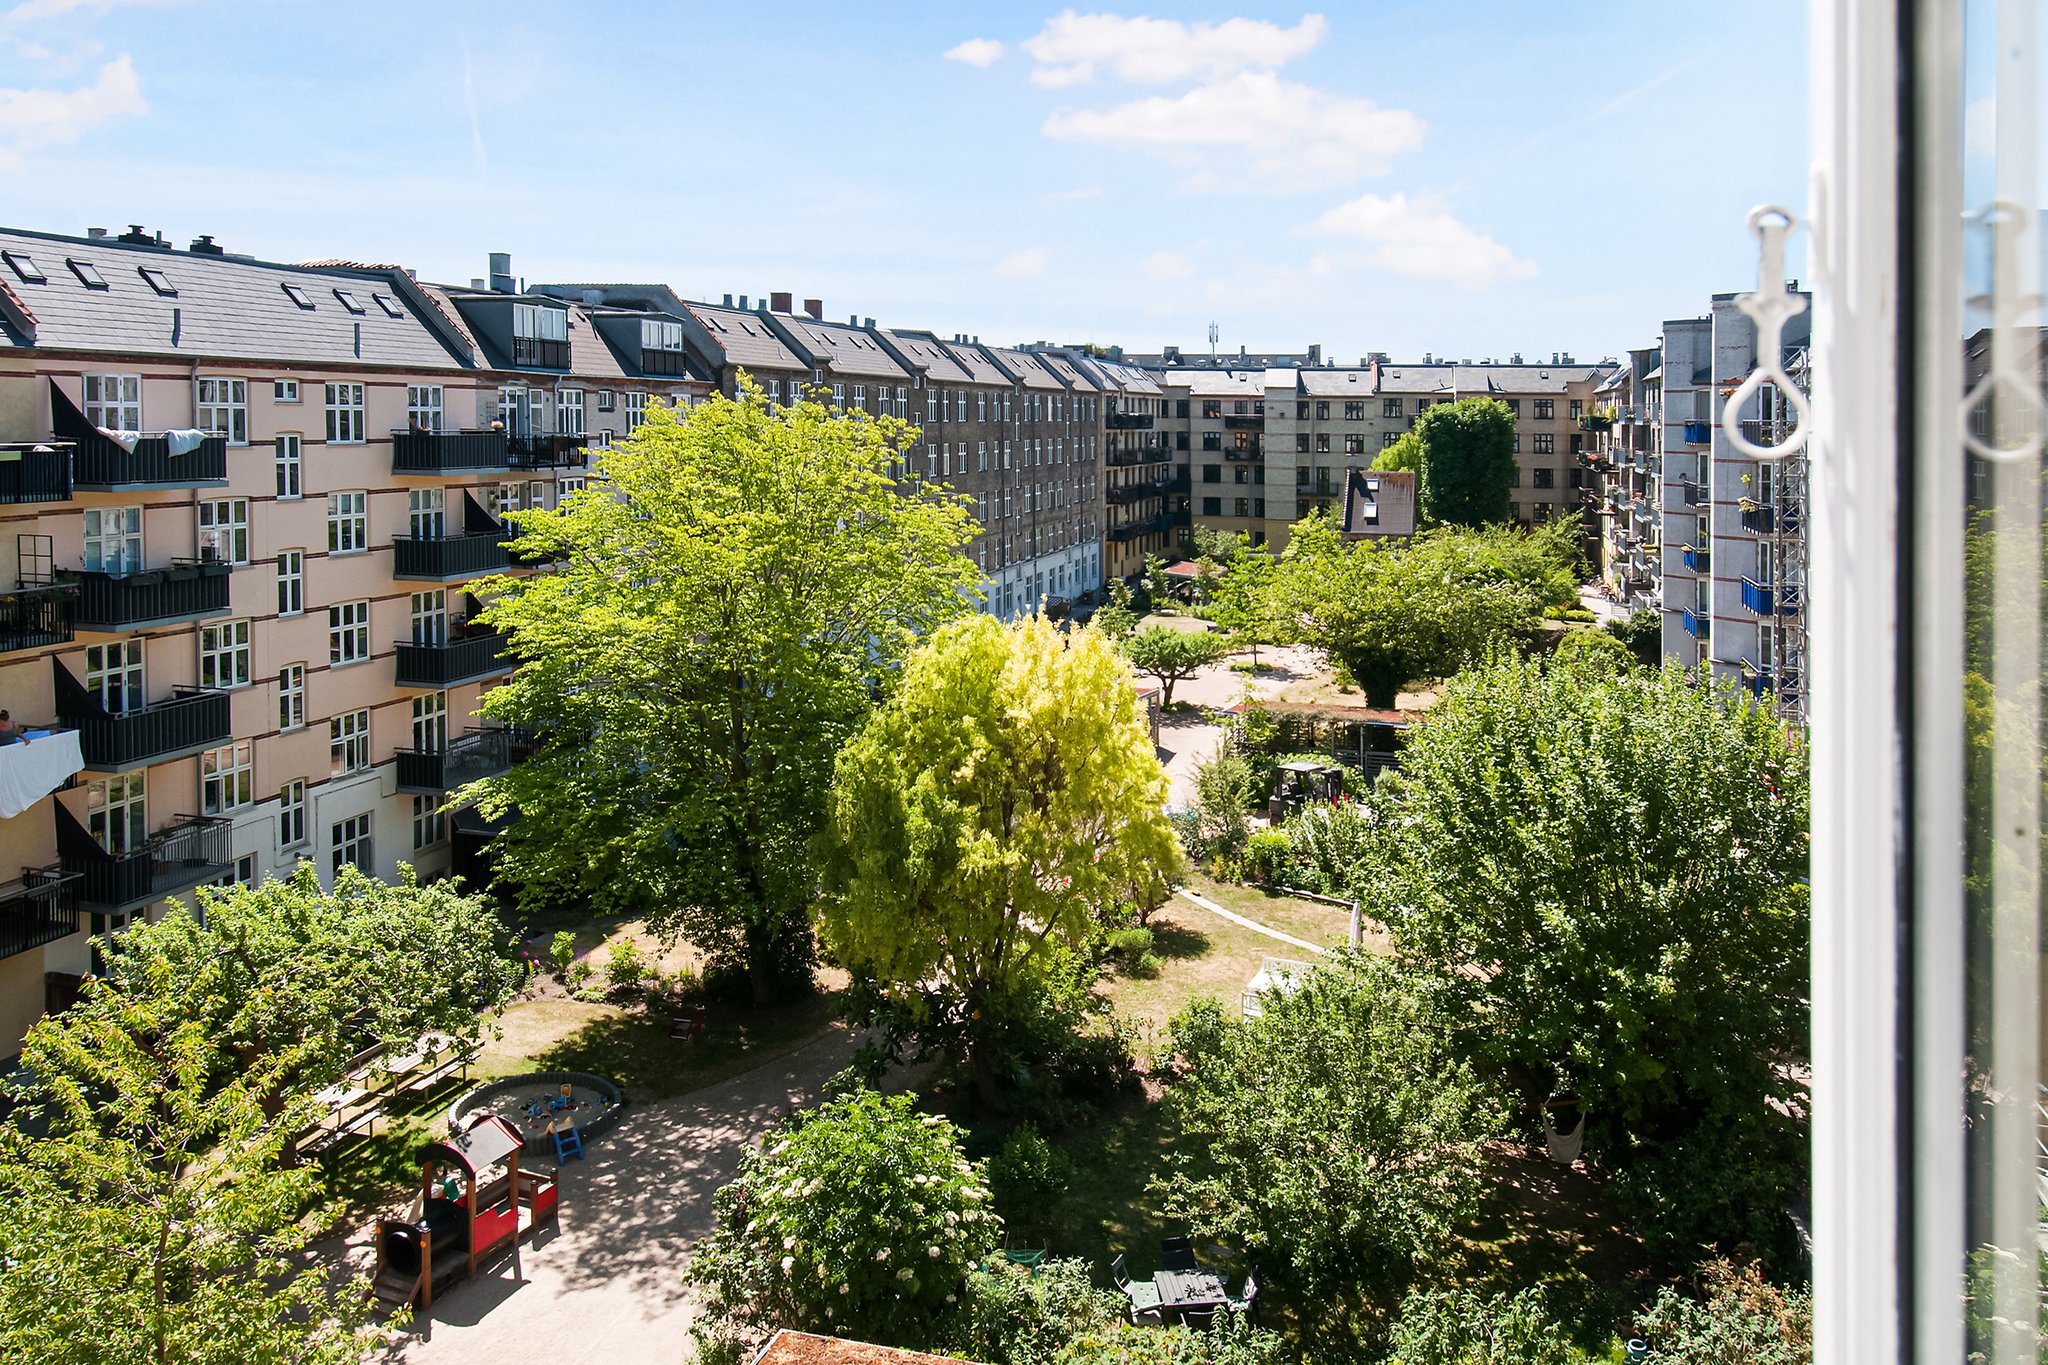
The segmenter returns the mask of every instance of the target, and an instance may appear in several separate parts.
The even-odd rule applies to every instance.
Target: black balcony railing
[[[401,536],[394,539],[393,577],[401,579],[443,581],[479,576],[504,570],[510,566],[511,560],[506,548],[510,533],[500,530],[478,534],[425,537]]]
[[[0,443],[0,504],[29,504],[67,501],[73,494],[71,466],[73,446],[68,442],[38,443]]]
[[[73,457],[73,485],[81,491],[110,491],[159,488],[171,489],[221,486],[227,482],[225,437],[206,437],[196,449],[173,455],[166,435],[146,435],[136,440],[131,450],[94,431],[89,439],[76,439]]]
[[[509,637],[506,633],[472,634],[440,643],[398,642],[395,652],[396,684],[403,687],[445,688],[511,671],[516,664],[505,652]]]
[[[510,467],[517,469],[533,469],[586,466],[589,437],[580,435],[532,434],[513,436],[509,445]]]
[[[640,357],[640,368],[644,374],[680,377],[686,376],[688,372],[684,352],[643,348]]]
[[[1174,513],[1163,513],[1111,527],[1109,537],[1112,541],[1121,543],[1155,534],[1164,534],[1174,526]]]
[[[1796,510],[1767,505],[1747,504],[1742,507],[1740,514],[1740,523],[1744,530],[1759,535],[1774,535],[1781,529],[1787,532],[1797,532],[1800,526],[1800,517]]]
[[[1263,459],[1263,447],[1256,445],[1248,448],[1232,448],[1222,452],[1227,460],[1236,461],[1243,461]]]
[[[183,815],[131,851],[109,853],[62,805],[57,807],[57,841],[62,872],[78,877],[76,892],[80,905],[106,914],[132,909],[228,876],[233,869],[230,848],[231,820]]]
[[[1152,430],[1155,424],[1155,416],[1150,414],[1112,412],[1105,415],[1105,427],[1111,430]]]
[[[514,760],[515,734],[507,728],[473,730],[437,749],[396,751],[397,783],[401,791],[435,794],[457,790],[469,783],[502,774],[510,769]]]
[[[0,893],[0,958],[11,957],[60,940],[79,931],[76,876],[48,870],[30,870],[19,884]]]
[[[170,699],[124,714],[112,714],[61,664],[54,660],[56,710],[61,723],[78,731],[85,767],[100,772],[125,772],[148,764],[193,754],[227,743],[232,737],[231,698],[224,692],[178,686]]]
[[[507,434],[503,430],[441,431],[394,431],[392,445],[392,472],[401,475],[437,475],[511,468]]]
[[[0,593],[0,654],[68,642],[74,638],[74,617],[78,591],[73,585],[24,588]]]
[[[567,341],[515,336],[512,340],[511,360],[514,365],[556,369],[568,369],[569,355]]]
[[[107,632],[132,630],[220,616],[229,611],[229,565],[218,561],[174,560],[167,568],[121,573],[86,571],[77,574],[78,597],[73,621],[77,629]]]
[[[1262,429],[1265,421],[1264,414],[1232,414],[1222,418],[1225,429]]]

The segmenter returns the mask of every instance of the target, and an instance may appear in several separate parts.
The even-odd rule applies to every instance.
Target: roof
[[[1192,370],[1187,372],[1171,372],[1161,377],[1166,387],[1178,391],[1184,390],[1194,397],[1264,398],[1263,371]]]
[[[422,1152],[423,1160],[448,1162],[458,1165],[472,1177],[524,1148],[524,1138],[511,1123],[499,1115],[489,1114],[480,1118],[465,1132],[442,1141],[428,1144]]]
[[[1354,467],[1349,470],[1342,516],[1342,533],[1351,538],[1386,537],[1406,537],[1414,534],[1416,527],[1416,500],[1415,477],[1412,472],[1375,470]]]
[[[1346,368],[1342,369],[1304,369],[1299,372],[1299,386],[1302,393],[1312,397],[1364,398],[1374,393],[1373,374],[1369,369]]]
[[[1454,393],[1459,396],[1565,393],[1571,385],[1593,381],[1607,374],[1611,365],[1398,365],[1382,366],[1378,374],[1382,393]]]
[[[946,383],[967,382],[971,377],[957,362],[947,348],[930,332],[890,328],[888,334],[892,343],[915,365],[922,365],[928,381]]]
[[[567,332],[570,350],[570,372],[572,376],[611,379],[624,379],[629,377],[613,349],[598,332],[593,324],[591,310],[573,304],[568,307],[568,323]]]
[[[1409,726],[1426,722],[1427,715],[1421,710],[1390,710],[1326,702],[1286,701],[1275,699],[1267,699],[1256,703],[1263,711],[1299,715],[1308,715],[1397,727]]]
[[[1042,358],[1032,353],[1003,348],[991,348],[998,361],[1018,377],[1025,388],[1040,390],[1063,390],[1065,386],[1042,362]]]
[[[1086,374],[1066,357],[1055,353],[1033,352],[1043,365],[1057,377],[1073,388],[1085,391],[1094,391],[1102,386],[1097,377]]]
[[[802,315],[776,314],[775,321],[809,350],[836,376],[881,378],[892,380],[904,380],[912,377],[872,334],[863,328],[825,322]]]
[[[960,1359],[783,1329],[778,1331],[754,1361],[754,1365],[950,1365]]]
[[[945,348],[953,357],[956,363],[968,376],[971,382],[1009,387],[1012,382],[980,347],[972,343],[945,344]]]
[[[811,367],[782,341],[757,314],[750,311],[691,302],[684,305],[709,333],[724,353],[727,363],[742,367],[808,371]]]
[[[419,313],[410,280],[401,284],[386,271],[311,268],[92,239],[0,229],[0,249],[33,262],[40,284],[0,265],[8,289],[32,321],[32,333],[16,325],[0,331],[0,346],[167,356],[185,360],[258,360],[342,366],[389,366],[420,370],[465,368],[465,364],[435,330],[437,321]],[[88,288],[74,262],[105,285]],[[142,271],[154,271],[161,290]],[[285,291],[296,289],[304,304]]]

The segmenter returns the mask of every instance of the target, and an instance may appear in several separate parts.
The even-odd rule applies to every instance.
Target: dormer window
[[[85,287],[92,290],[107,290],[109,286],[92,262],[68,258],[66,264]]]
[[[178,292],[164,271],[157,267],[144,266],[137,269],[139,274],[157,295],[165,297],[177,297]]]
[[[684,349],[682,324],[676,322],[648,319],[641,323],[642,349],[654,351],[680,351]]]
[[[515,303],[513,307],[512,362],[518,365],[530,365],[555,369],[566,369],[568,365],[567,312],[562,308],[529,303]]]
[[[393,319],[403,319],[406,315],[403,309],[388,295],[379,292],[372,295],[372,299],[387,316]]]
[[[337,301],[351,314],[361,316],[367,314],[367,309],[351,292],[336,287],[332,292]]]
[[[293,303],[302,310],[314,311],[315,305],[310,297],[303,288],[296,284],[288,282],[282,282],[280,288]]]
[[[46,275],[31,257],[24,253],[8,251],[0,253],[0,257],[20,280],[28,283],[41,284],[47,283]]]

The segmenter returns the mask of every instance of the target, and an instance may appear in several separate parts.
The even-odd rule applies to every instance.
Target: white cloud
[[[1537,273],[1536,265],[1515,255],[1510,248],[1453,217],[1432,196],[1396,193],[1390,196],[1367,194],[1327,211],[1305,229],[1312,233],[1348,238],[1364,245],[1366,263],[1417,279],[1443,281],[1468,290],[1485,290],[1503,281],[1530,278]]]
[[[141,5],[165,5],[182,3],[182,0],[21,0],[0,15],[7,23],[19,23],[60,17],[82,10],[102,12],[122,4]]]
[[[1006,47],[1001,41],[976,38],[963,41],[943,54],[944,59],[960,62],[979,69],[986,69],[1001,57]]]
[[[1107,109],[1061,112],[1048,118],[1042,129],[1051,138],[1136,148],[1163,149],[1203,168],[1197,186],[1235,185],[1228,153],[1240,153],[1256,175],[1280,188],[1311,188],[1384,171],[1390,157],[1420,147],[1427,125],[1413,112],[1381,108],[1368,99],[1334,95],[1263,72],[1248,72],[1174,96],[1151,96]]]
[[[1049,251],[1042,247],[1034,247],[1017,251],[1006,257],[995,265],[994,272],[999,278],[1012,279],[1022,279],[1035,277],[1045,274],[1049,264]]]
[[[125,54],[102,66],[93,85],[70,90],[0,89],[0,172],[21,169],[23,152],[37,147],[70,144],[98,126],[123,117],[144,114],[148,108],[129,56]]]
[[[1188,279],[1196,273],[1194,258],[1187,252],[1171,250],[1161,250],[1146,256],[1138,262],[1138,271],[1142,277],[1149,280],[1163,282]]]
[[[1189,23],[1146,17],[1127,18],[1109,14],[1080,15],[1069,9],[1051,20],[1021,47],[1038,63],[1031,78],[1042,86],[1053,88],[1088,82],[1103,65],[1124,81],[1142,84],[1166,84],[1189,79],[1217,80],[1245,70],[1273,70],[1315,47],[1327,33],[1327,23],[1320,14],[1308,14],[1292,29],[1259,20],[1234,18],[1221,23]]]

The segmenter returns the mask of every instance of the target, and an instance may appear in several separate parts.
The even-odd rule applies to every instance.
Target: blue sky
[[[1040,339],[1202,348],[1213,320],[1228,350],[1324,345],[1329,355],[1604,355],[1647,342],[1661,318],[1698,314],[1710,293],[1750,287],[1756,260],[1742,218],[1759,201],[1803,202],[1807,174],[1804,5],[1754,0],[1708,6],[1491,3],[1153,4],[1140,8],[998,3],[548,3],[356,0],[0,0],[0,224],[57,231],[140,222],[184,243],[199,232],[271,260],[338,256],[406,264],[428,279],[467,281],[500,249],[529,280],[666,280],[693,298],[786,289],[848,314],[1008,342]]]

